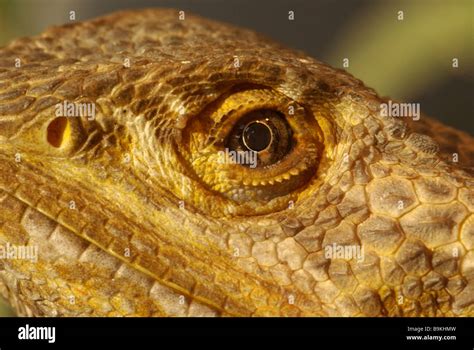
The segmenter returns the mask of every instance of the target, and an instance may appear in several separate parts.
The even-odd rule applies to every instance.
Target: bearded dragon
[[[51,28],[38,36],[18,39],[0,49],[0,242],[3,254],[0,263],[0,291],[19,315],[34,316],[474,316],[474,137],[422,115],[419,120],[381,115],[380,110],[389,101],[343,70],[332,68],[298,51],[292,50],[251,31],[172,10],[149,9],[119,12],[96,19]]]

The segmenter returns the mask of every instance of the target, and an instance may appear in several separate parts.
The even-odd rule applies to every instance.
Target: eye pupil
[[[254,152],[257,159],[258,167],[264,167],[274,164],[285,157],[293,147],[292,130],[286,119],[285,115],[278,110],[266,109],[261,109],[248,112],[239,118],[225,140],[225,147],[232,151],[243,152]]]
[[[245,145],[249,150],[257,152],[261,151],[267,148],[271,144],[272,140],[272,131],[266,123],[258,121],[255,121],[248,124],[245,128],[243,132],[243,141]]]

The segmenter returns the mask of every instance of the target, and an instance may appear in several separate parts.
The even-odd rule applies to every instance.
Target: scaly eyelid
[[[193,177],[197,178],[203,191],[208,191],[217,196],[213,202],[223,206],[223,210],[237,214],[242,210],[252,210],[256,215],[271,210],[282,209],[292,199],[305,189],[317,172],[325,144],[324,135],[311,111],[276,90],[263,87],[251,87],[251,88],[232,91],[203,109],[202,113],[193,118],[183,131],[183,139],[184,146],[182,150],[183,160],[187,162],[187,168],[193,171]],[[249,112],[266,109],[280,112],[291,128],[295,147],[280,160],[273,164],[259,168],[252,168],[230,162],[228,157],[220,161],[225,144],[226,137],[238,121]]]

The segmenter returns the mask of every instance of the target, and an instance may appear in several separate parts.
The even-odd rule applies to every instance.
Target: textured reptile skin
[[[420,120],[379,116],[381,97],[351,76],[249,31],[187,15],[182,22],[175,10],[147,10],[120,12],[91,21],[53,28],[36,37],[18,39],[0,50],[0,244],[38,246],[39,260],[0,259],[0,291],[20,314],[72,316],[249,315],[333,316],[388,315],[419,316],[474,315],[474,216],[473,137],[422,116]],[[265,107],[284,111],[289,105],[296,108],[295,116],[286,116],[300,131],[295,136],[298,146],[282,162],[266,169],[217,164],[212,157],[221,145],[218,137],[234,123],[233,113]],[[55,118],[55,105],[64,101],[96,103],[96,119],[68,118],[68,133],[57,148],[48,141],[48,126]],[[364,260],[326,257],[325,247],[334,245],[363,247]]]

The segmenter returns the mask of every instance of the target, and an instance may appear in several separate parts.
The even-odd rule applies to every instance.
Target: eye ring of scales
[[[4,257],[0,262],[0,291],[19,315],[76,316],[474,316],[474,214],[473,137],[422,115],[420,119],[380,117],[379,106],[386,101],[349,74],[323,64],[299,52],[290,50],[253,32],[190,15],[180,22],[177,10],[148,10],[120,12],[89,21],[51,28],[39,36],[15,40],[0,51],[0,244],[11,248],[38,247],[37,260]],[[295,130],[296,144],[288,155],[273,165],[254,169],[237,164],[218,164],[213,157],[222,148],[221,139],[242,113],[258,108],[280,110]],[[62,102],[95,104],[96,118],[68,117],[52,125],[61,125],[48,143],[48,125],[55,120],[55,106]],[[363,260],[346,256],[327,257],[325,248],[357,246],[364,252]],[[289,104],[294,107],[294,116],[287,116]],[[233,201],[234,193],[246,200]],[[15,67],[15,59],[20,58],[21,67]],[[260,200],[269,193],[272,199]]]

